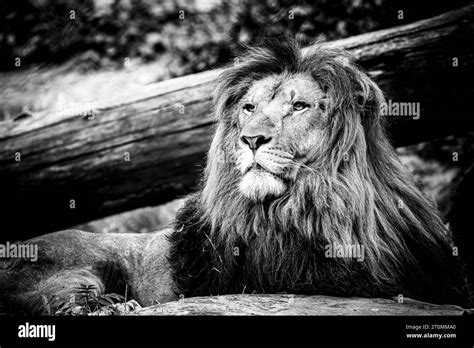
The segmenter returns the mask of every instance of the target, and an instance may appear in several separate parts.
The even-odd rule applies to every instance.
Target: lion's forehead
[[[312,101],[315,99],[322,98],[322,91],[318,83],[309,75],[298,73],[300,74],[285,75],[287,74],[269,76],[261,80],[256,81],[251,87],[245,98],[254,103],[275,101],[281,103],[290,103],[291,101],[303,98],[307,101]]]

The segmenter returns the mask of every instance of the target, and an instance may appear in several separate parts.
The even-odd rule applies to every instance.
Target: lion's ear
[[[376,124],[380,123],[381,112],[380,114],[381,106],[386,102],[382,91],[376,83],[365,73],[355,68],[354,75],[356,76],[355,97],[355,102],[361,113],[361,120],[363,125],[366,130],[371,129]]]
[[[373,150],[372,142],[383,137],[383,128],[381,116],[381,106],[384,102],[383,93],[376,83],[353,63],[348,55],[341,50],[324,49],[315,52],[313,56],[308,57],[308,64],[312,64],[312,72],[314,79],[318,81],[327,101],[327,112],[330,116],[332,138],[334,143],[331,155],[333,166],[337,169],[343,158],[344,154],[350,152],[356,142],[365,142],[369,152]]]

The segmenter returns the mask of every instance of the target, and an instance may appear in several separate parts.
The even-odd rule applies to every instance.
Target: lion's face
[[[317,152],[322,146],[323,135],[328,119],[325,111],[327,102],[325,96],[319,85],[313,78],[304,73],[273,75],[257,81],[253,84],[237,105],[239,135],[237,150],[237,164],[242,176],[239,188],[242,194],[253,200],[262,200],[266,198],[281,196],[296,178],[299,166],[312,160]]]

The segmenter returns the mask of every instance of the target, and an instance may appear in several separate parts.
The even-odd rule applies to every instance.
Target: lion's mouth
[[[263,166],[256,162],[253,162],[246,170],[244,174],[245,174],[250,171],[254,170],[259,171],[268,171]]]
[[[272,175],[276,177],[278,176],[272,172],[267,168],[264,167],[264,166],[257,162],[254,162],[245,170],[244,175],[251,171],[256,172],[264,172]]]
[[[243,172],[242,176],[244,177],[248,174],[251,173],[255,175],[257,176],[255,177],[261,177],[265,175],[269,175],[275,179],[282,182],[288,183],[288,178],[287,178],[281,174],[276,174],[269,169],[267,168],[263,165],[255,161]]]

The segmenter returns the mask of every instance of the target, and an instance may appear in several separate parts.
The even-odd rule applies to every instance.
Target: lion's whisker
[[[319,173],[313,168],[312,168],[301,162],[297,162],[293,160],[289,163],[291,166],[300,167],[308,170],[313,173]]]

